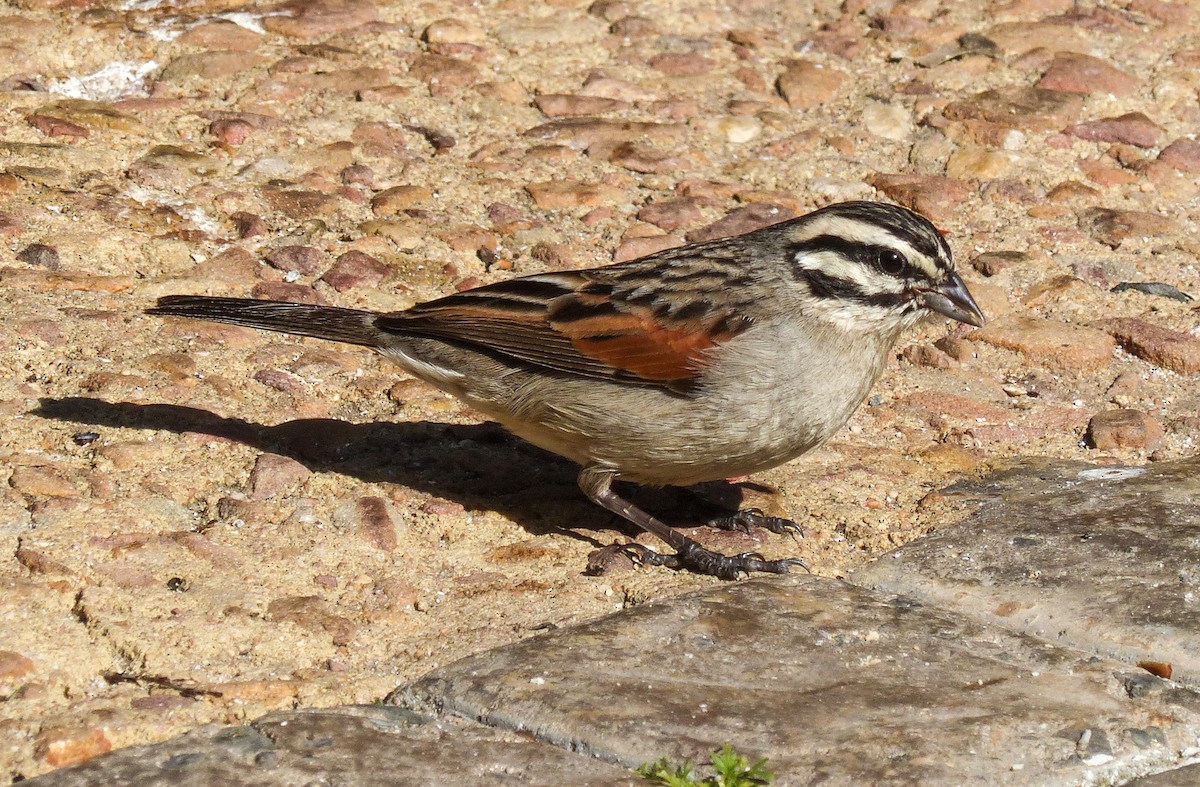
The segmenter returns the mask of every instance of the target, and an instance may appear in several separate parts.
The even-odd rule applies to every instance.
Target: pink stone
[[[1123,143],[1148,148],[1155,147],[1161,128],[1141,112],[1131,112],[1117,117],[1101,119],[1068,127],[1065,132],[1084,140]]]
[[[1061,52],[1056,55],[1049,68],[1038,83],[1039,88],[1082,94],[1105,93],[1120,97],[1130,95],[1140,84],[1140,80],[1118,69],[1106,61],[1092,56],[1069,52]]]

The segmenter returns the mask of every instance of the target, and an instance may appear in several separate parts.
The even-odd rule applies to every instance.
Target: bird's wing
[[[439,339],[561,373],[638,385],[660,386],[684,395],[693,389],[708,360],[707,351],[747,329],[751,320],[738,315],[733,308],[702,296],[703,290],[675,289],[673,298],[665,299],[658,277],[649,268],[639,277],[637,268],[624,269],[624,275],[615,272],[621,265],[593,271],[574,271],[530,276],[478,288],[415,306],[411,310],[379,317],[375,326],[386,332]]]

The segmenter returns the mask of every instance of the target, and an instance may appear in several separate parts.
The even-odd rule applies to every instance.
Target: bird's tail
[[[155,306],[146,310],[146,314],[193,318],[373,347],[378,345],[381,333],[375,326],[376,314],[368,311],[276,301],[202,296],[174,295],[160,298]]]

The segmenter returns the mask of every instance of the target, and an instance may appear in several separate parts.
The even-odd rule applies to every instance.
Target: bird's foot
[[[714,518],[708,521],[709,526],[723,530],[750,533],[756,527],[761,527],[773,533],[790,535],[794,538],[803,538],[803,532],[800,526],[790,519],[766,515],[761,509],[755,508],[741,509],[733,514]]]
[[[807,564],[799,558],[775,560],[766,560],[762,555],[752,552],[729,556],[714,552],[703,547],[689,539],[677,553],[671,554],[660,553],[636,542],[620,545],[626,552],[637,561],[648,565],[687,570],[700,574],[731,580],[756,572],[783,574],[789,573],[792,567],[800,567],[809,572]]]

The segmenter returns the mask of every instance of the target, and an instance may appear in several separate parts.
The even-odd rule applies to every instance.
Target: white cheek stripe
[[[861,291],[870,292],[902,293],[904,289],[903,281],[866,267],[858,263],[848,261],[835,251],[822,251],[814,253],[799,253],[794,258],[797,267],[806,270],[819,271],[833,278],[853,282]]]

